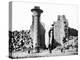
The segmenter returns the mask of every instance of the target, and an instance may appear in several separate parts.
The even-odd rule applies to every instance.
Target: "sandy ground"
[[[72,55],[77,55],[79,53],[74,50],[76,49],[73,49],[65,50],[65,52],[61,52],[60,50],[55,49],[51,51],[53,52],[51,53],[49,53],[49,50],[41,50],[40,53],[32,53],[28,54],[27,51],[23,52],[19,51],[20,52],[13,52],[12,55],[13,58],[25,58],[38,57],[42,57],[55,56],[59,56]]]

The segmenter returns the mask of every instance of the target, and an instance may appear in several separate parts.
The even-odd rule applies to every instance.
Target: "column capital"
[[[31,12],[36,11],[38,13],[42,13],[43,12],[42,8],[41,10],[39,6],[35,6],[32,10],[31,8]]]

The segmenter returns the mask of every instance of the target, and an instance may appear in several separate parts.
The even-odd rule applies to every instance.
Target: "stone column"
[[[33,23],[33,47],[35,52],[39,52],[39,28],[40,16],[43,11],[39,8],[41,7],[36,6],[32,9],[31,10],[32,14],[33,13],[32,17]]]

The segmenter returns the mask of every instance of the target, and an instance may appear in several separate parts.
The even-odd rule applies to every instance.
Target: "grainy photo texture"
[[[9,57],[12,58],[26,58],[37,57],[41,57],[56,56],[73,55],[77,55],[78,53],[78,27],[77,22],[78,24],[77,20],[78,16],[77,18],[77,7],[74,5],[55,4],[53,3],[54,4],[46,3],[40,3],[24,2],[9,2]]]

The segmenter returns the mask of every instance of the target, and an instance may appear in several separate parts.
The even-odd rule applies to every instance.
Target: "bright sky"
[[[44,11],[41,15],[41,23],[42,21],[45,25],[46,31],[47,33],[48,32],[50,28],[52,23],[55,21],[57,21],[57,15],[66,15],[66,19],[68,19],[69,23],[69,25],[70,27],[78,29],[78,20],[77,22],[78,16],[77,9],[76,5],[70,5],[66,4],[68,5],[64,4],[56,4],[52,3],[54,4],[50,3],[52,4],[42,3],[31,3],[27,2],[29,3],[25,2],[13,2],[12,5],[12,28],[13,32],[15,30],[20,30],[18,31],[23,30],[28,30],[30,27],[32,23],[32,14],[31,9],[35,7],[33,6],[40,6],[40,8]],[[46,32],[46,36],[48,36],[48,35]],[[47,37],[46,40],[48,39]]]

